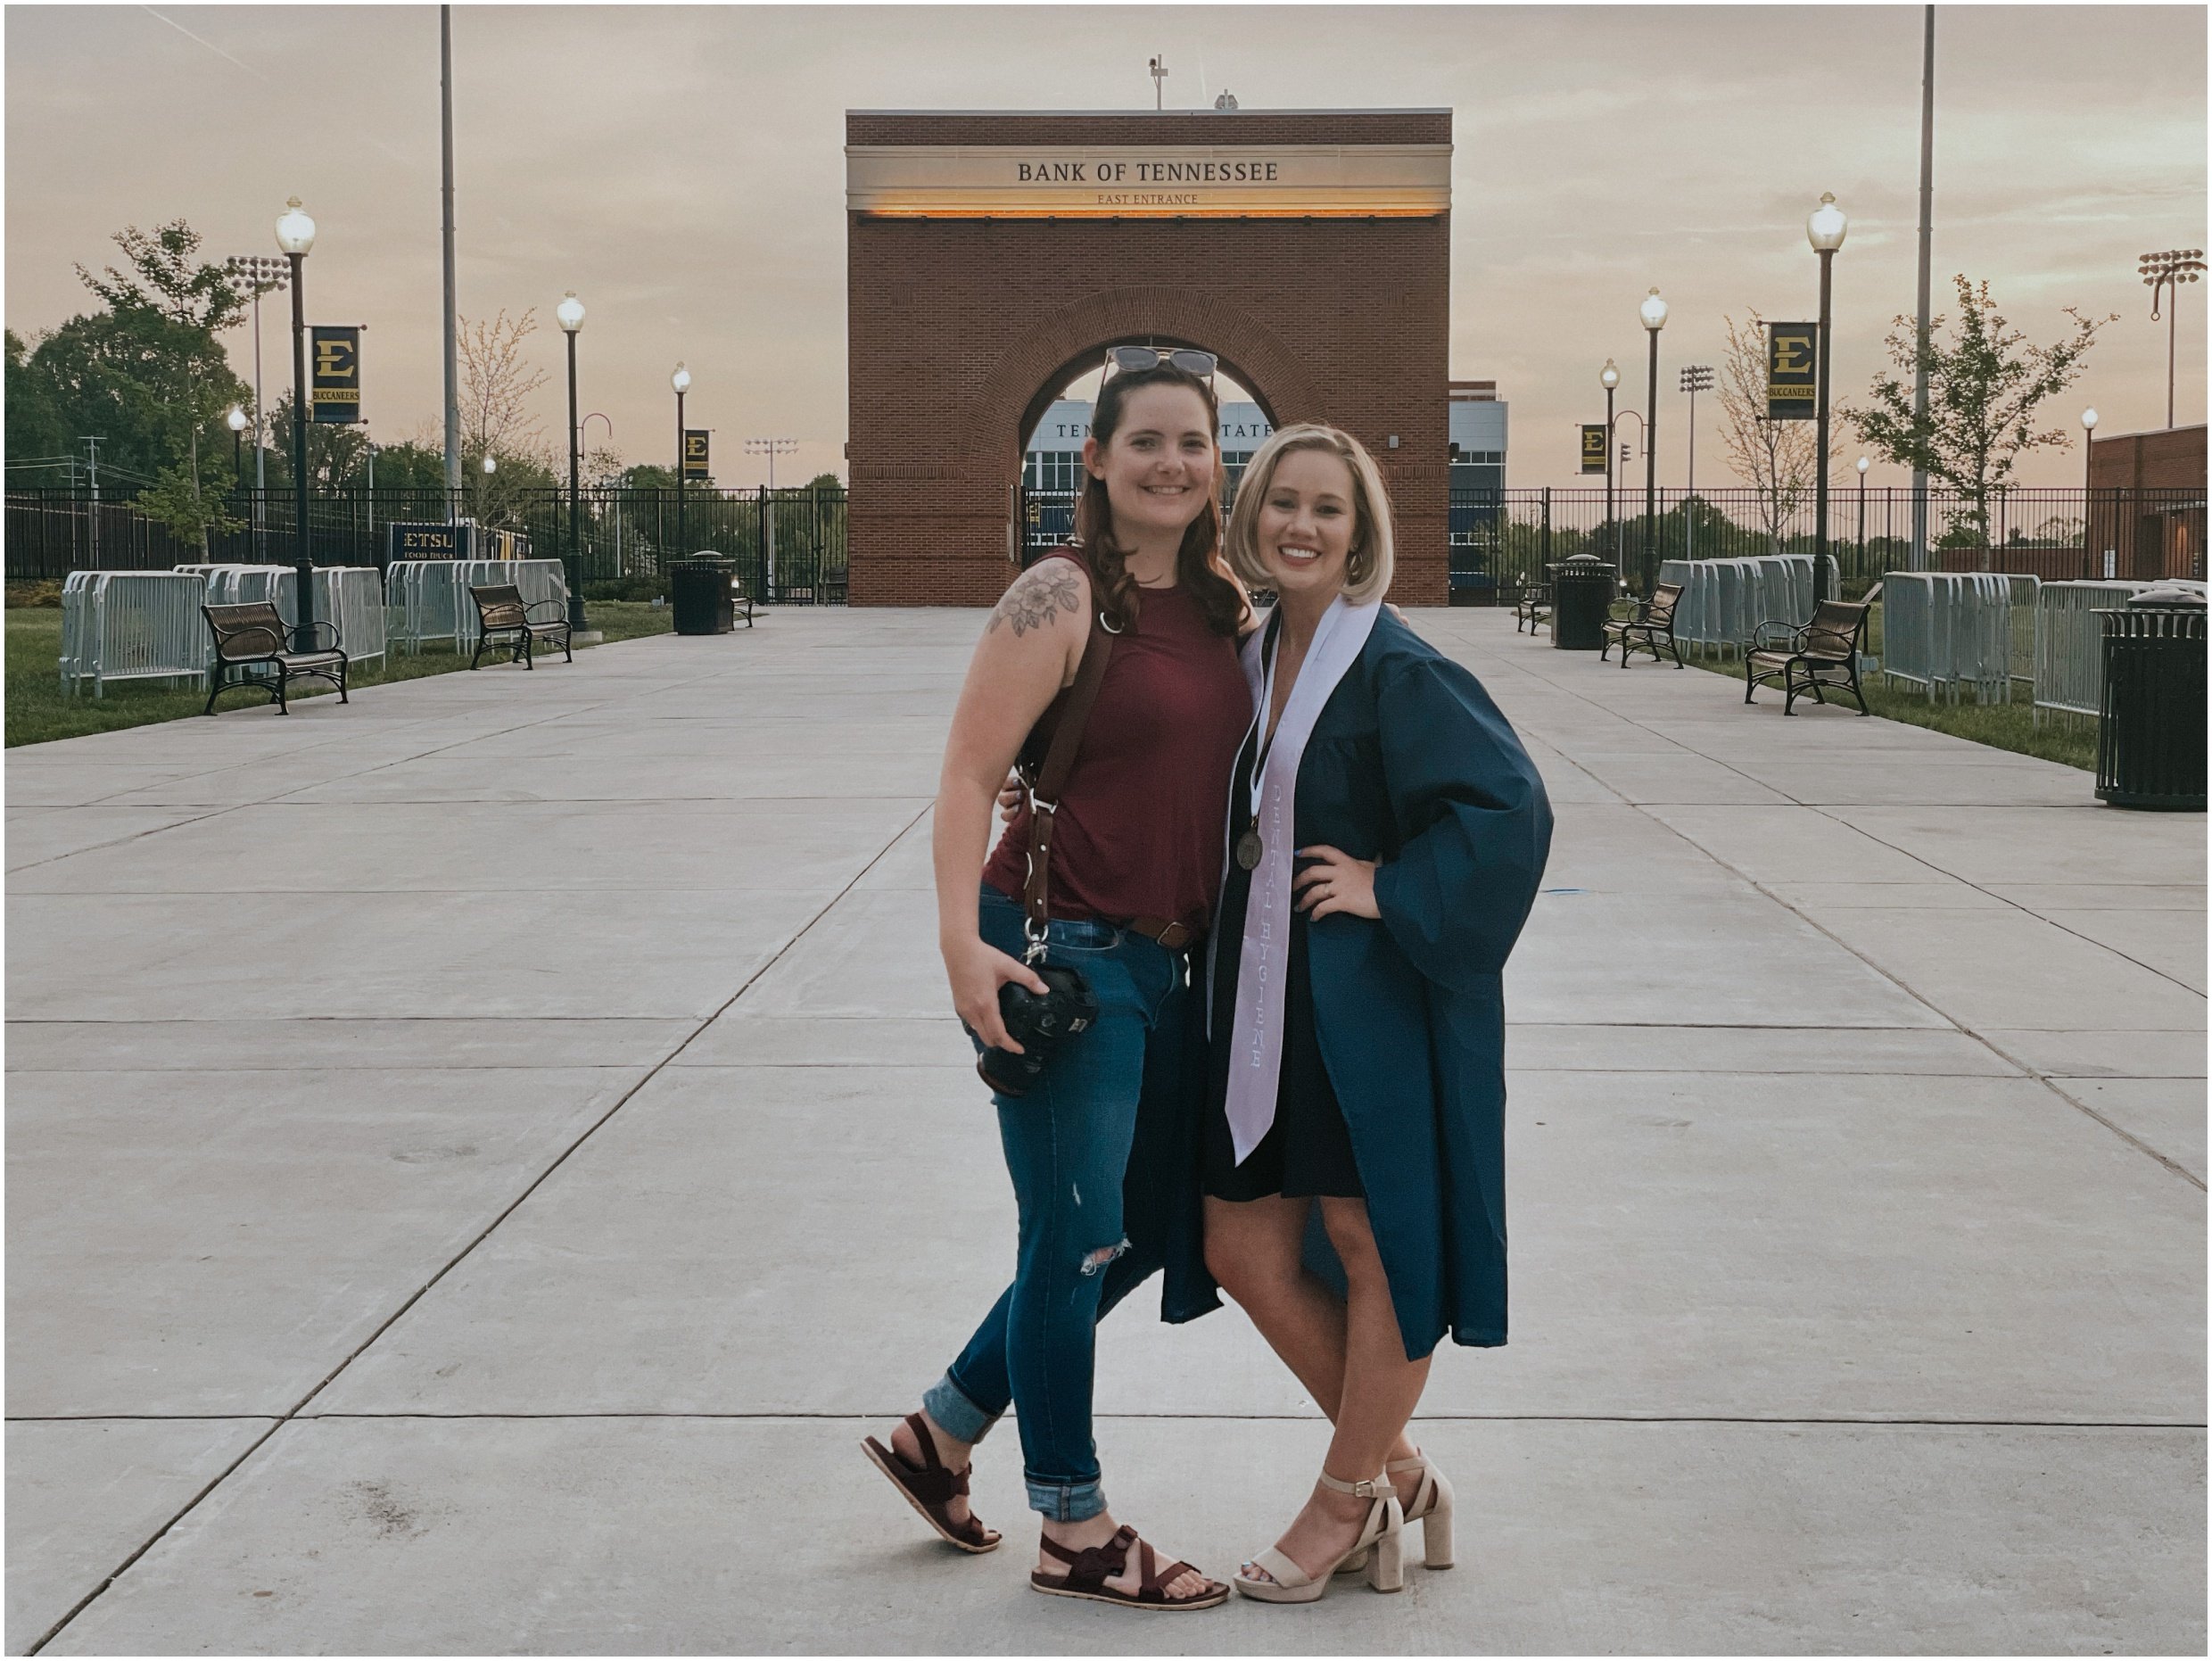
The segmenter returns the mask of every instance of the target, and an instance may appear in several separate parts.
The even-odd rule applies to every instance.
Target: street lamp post
[[[1866,488],[1867,475],[1870,464],[1869,459],[1862,455],[1857,459],[1858,488],[1857,574],[1862,578],[1866,575]]]
[[[2092,407],[2084,409],[2081,419],[2084,433],[2084,580],[2093,580],[2098,574],[2094,565],[2092,460],[2093,432],[2099,419],[2098,411]]]
[[[286,211],[276,222],[276,240],[290,263],[293,347],[293,463],[294,481],[296,608],[295,650],[312,650],[314,616],[313,569],[306,454],[306,332],[303,301],[303,264],[316,236],[316,227],[296,196],[289,199]]]
[[[1698,392],[1713,390],[1714,371],[1711,366],[1688,365],[1680,371],[1680,388],[1689,396],[1687,500],[1685,503],[1685,558],[1694,558],[1695,517],[1695,473],[1696,401]]]
[[[1815,606],[1828,599],[1827,567],[1829,541],[1828,513],[1832,262],[1835,252],[1843,245],[1847,230],[1847,217],[1836,207],[1832,193],[1823,193],[1820,205],[1807,217],[1807,238],[1820,260],[1816,441],[1816,534],[1812,591]]]
[[[676,478],[677,505],[677,556],[685,558],[685,444],[684,401],[691,378],[686,366],[681,360],[670,378],[675,393],[677,423]]]
[[[226,422],[234,437],[234,479],[232,500],[235,505],[243,490],[242,442],[243,431],[249,421],[241,405],[234,404],[227,414]]]
[[[579,525],[580,471],[580,427],[578,416],[577,340],[586,310],[573,291],[568,291],[555,312],[566,338],[568,409],[568,448],[570,486],[567,541],[571,568],[568,587],[568,621],[572,633],[582,633],[587,628],[582,593],[582,569]]]
[[[1647,465],[1647,480],[1641,578],[1644,597],[1647,602],[1655,591],[1656,526],[1655,486],[1655,427],[1659,336],[1670,310],[1655,285],[1638,309],[1649,339],[1647,394],[1644,436]]]
[[[1620,539],[1615,523],[1614,442],[1615,393],[1620,380],[1620,373],[1614,360],[1608,358],[1599,376],[1606,395],[1605,450],[1605,517],[1607,527],[1614,533],[1616,579],[1620,564]]]
[[[2152,322],[2160,320],[2160,289],[2165,290],[2169,326],[2169,359],[2167,429],[2175,427],[2175,360],[2178,309],[2176,304],[2178,285],[2197,282],[2206,269],[2202,249],[2184,249],[2147,253],[2139,257],[2139,272],[2144,284],[2153,288]]]

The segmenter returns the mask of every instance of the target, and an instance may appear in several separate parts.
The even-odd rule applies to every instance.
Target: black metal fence
[[[638,596],[661,592],[667,562],[706,551],[731,559],[753,596],[768,603],[842,603],[846,582],[846,496],[841,487],[735,491],[599,489],[583,491],[575,502],[574,566],[587,590]],[[228,506],[235,527],[210,533],[204,551],[130,506],[62,490],[9,492],[5,505],[5,572],[8,579],[57,578],[77,569],[159,569],[203,561],[291,564],[298,558],[294,498],[289,490],[239,492]],[[309,517],[312,557],[318,565],[387,566],[393,524],[449,523],[468,518],[476,500],[472,492],[358,490],[311,498]],[[566,491],[535,489],[506,499],[483,524],[527,536],[532,557],[571,558],[571,502]]]
[[[1659,491],[1648,518],[1641,490],[1608,492],[1601,487],[1453,490],[1448,508],[1448,552],[1453,596],[1463,603],[1508,603],[1544,578],[1547,566],[1581,552],[1614,562],[1639,587],[1647,546],[1653,567],[1665,560],[1811,553],[1817,539],[1812,492],[1782,496],[1750,489]],[[2206,492],[2076,488],[2007,489],[1977,504],[1957,492],[1930,491],[1926,499],[1930,569],[2011,572],[2054,580],[2104,576],[2109,567],[2118,578],[2205,577]],[[1862,585],[1911,563],[1914,492],[1905,487],[1859,490],[1855,485],[1831,492],[1828,546],[1848,584]],[[1063,542],[1073,527],[1073,493],[1031,491],[1021,500],[1025,562]]]
[[[1648,541],[1652,560],[1812,552],[1815,539],[1811,492],[1783,500],[1756,490],[1662,491],[1647,520],[1641,492],[1580,487],[1451,492],[1446,548],[1456,599],[1507,601],[1545,577],[1545,567],[1578,552],[1597,553],[1640,582]],[[846,496],[841,486],[766,491],[592,488],[577,499],[574,564],[587,591],[640,597],[660,591],[668,561],[708,550],[732,560],[752,595],[767,603],[842,603],[848,569]],[[1954,492],[1928,492],[1927,520],[1935,569],[2010,571],[2051,579],[2206,576],[2205,492],[2082,488],[2006,490],[1977,507]],[[202,560],[293,563],[297,547],[291,492],[240,492],[230,509],[238,527],[210,534],[204,552],[128,506],[57,489],[9,492],[5,509],[5,569],[8,578],[57,578],[76,568],[159,569]],[[444,523],[470,515],[474,492],[358,490],[314,497],[309,508],[313,557],[318,564],[385,566],[392,523]],[[1914,498],[1908,488],[1844,489],[1831,493],[1828,543],[1850,584],[1910,565]],[[570,558],[570,500],[565,490],[535,488],[503,499],[485,524],[527,535],[534,556]],[[1073,494],[1026,491],[1018,507],[1027,558],[1063,542],[1072,528]]]
[[[1645,570],[1666,560],[1813,553],[1818,525],[1812,495],[1778,502],[1770,493],[1744,489],[1660,492],[1647,516],[1642,493],[1578,488],[1452,492],[1449,510],[1449,556],[1455,598],[1508,599],[1544,578],[1545,566],[1577,553],[1593,553],[1614,564],[1639,587]],[[1927,496],[1927,569],[2008,572],[2059,581],[2114,574],[2123,578],[2205,575],[2206,492],[2084,489],[2009,489],[1977,503],[1957,492],[1930,491]],[[1914,496],[1910,488],[1853,489],[1831,492],[1828,545],[1847,584],[1860,587],[1912,563]]]

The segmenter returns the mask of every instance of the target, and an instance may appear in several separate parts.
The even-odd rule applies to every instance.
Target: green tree
[[[51,377],[32,364],[29,346],[12,329],[5,330],[4,422],[8,485],[12,488],[58,487],[67,483],[72,474],[67,461],[77,450],[57,403]]]
[[[2064,308],[2073,330],[2050,346],[2034,344],[1997,311],[1989,285],[1955,276],[1958,312],[1955,323],[1940,315],[1932,318],[1924,351],[1912,317],[1897,316],[1886,343],[1894,370],[1877,374],[1866,401],[1841,409],[1869,447],[1895,464],[1918,468],[1960,493],[1962,504],[1939,541],[1945,546],[1989,546],[1992,498],[2011,483],[2018,459],[2034,450],[2068,444],[2071,437],[2064,426],[2037,427],[2036,408],[2073,384],[2099,330],[2118,314],[2092,320],[2072,307]],[[1928,376],[1928,409],[1923,417],[1913,409],[1913,377],[1919,368]]]
[[[369,430],[361,424],[317,423],[310,418],[304,431],[308,477],[312,490],[318,494],[330,493],[357,482],[365,471],[369,442]],[[280,393],[271,407],[268,475],[271,490],[289,490],[293,485],[293,401],[289,390]]]
[[[417,492],[440,492],[445,488],[442,447],[411,440],[379,449],[376,462],[376,481],[378,492],[397,491]]]
[[[125,402],[140,405],[169,453],[157,459],[154,481],[140,497],[140,506],[180,535],[197,541],[205,552],[207,531],[227,523],[220,492],[202,475],[202,435],[212,437],[226,409],[244,390],[216,339],[217,332],[239,319],[246,304],[221,267],[198,260],[202,238],[180,218],[148,233],[131,226],[113,236],[126,259],[123,269],[110,264],[97,276],[78,264],[79,280],[107,306],[109,361],[129,360],[135,368],[135,393],[115,388]]]
[[[180,374],[179,357],[197,359],[197,373],[228,376],[227,361],[211,338],[185,331],[153,315],[103,311],[78,316],[41,336],[33,344],[19,376],[12,370],[10,393],[15,397],[17,382],[51,410],[57,426],[46,434],[8,434],[9,459],[67,452],[86,458],[85,435],[99,437],[102,478],[150,484],[162,469],[189,457],[193,436],[176,418],[166,392]],[[230,440],[219,417],[228,398],[208,400],[207,442],[221,434],[220,453],[227,455]],[[245,389],[233,379],[229,387],[241,396]],[[53,443],[59,439],[58,449],[31,447]]]

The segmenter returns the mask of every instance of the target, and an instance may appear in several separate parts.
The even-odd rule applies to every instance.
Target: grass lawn
[[[2031,696],[2025,683],[2015,682],[2013,702],[2007,704],[1946,703],[1940,696],[1931,702],[1923,692],[1886,683],[1878,672],[1862,677],[1867,706],[1875,716],[1932,729],[1977,742],[2093,772],[2096,764],[2097,730],[2095,722],[2045,711],[2041,726],[2035,725]],[[1740,691],[1745,674],[1739,659],[1702,657],[1685,645],[1684,662],[1733,679]],[[1868,651],[1880,653],[1882,609],[1878,601],[1869,623]],[[1758,703],[1780,702],[1780,688],[1769,684],[1756,695]]]
[[[5,746],[12,747],[198,715],[205,703],[206,690],[173,690],[157,683],[112,682],[98,700],[87,689],[73,698],[63,691],[58,677],[62,616],[58,607],[9,607],[5,612]],[[466,657],[434,648],[412,656],[395,650],[380,662],[359,667],[349,678],[352,690],[467,668]],[[603,631],[609,642],[670,632],[673,626],[669,607],[631,602],[592,602],[586,607],[590,626]],[[227,693],[217,712],[258,705],[261,695],[243,692]],[[301,682],[293,698],[335,696],[327,682]]]

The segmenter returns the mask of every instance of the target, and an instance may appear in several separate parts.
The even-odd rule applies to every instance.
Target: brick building
[[[1065,387],[1118,343],[1184,343],[1214,352],[1274,424],[1325,418],[1357,434],[1376,453],[1396,502],[1399,558],[1395,599],[1442,604],[1446,591],[1450,112],[1441,110],[1292,112],[1232,111],[1122,113],[847,112],[850,596],[854,605],[992,604],[1019,567],[1016,506],[1026,440]]]
[[[2142,433],[2095,437],[2087,464],[2091,501],[2090,551],[2093,568],[2101,574],[2104,554],[2111,554],[2112,574],[2123,579],[2150,580],[2164,577],[2206,578],[2207,427],[2201,425]]]

